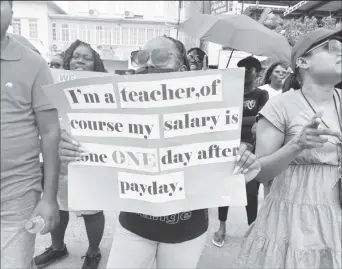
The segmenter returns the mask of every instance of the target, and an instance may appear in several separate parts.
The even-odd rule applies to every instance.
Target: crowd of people
[[[237,260],[242,268],[307,268],[322,269],[341,268],[342,147],[341,32],[320,28],[300,38],[292,49],[291,63],[275,62],[268,67],[261,84],[257,83],[262,66],[259,60],[252,56],[242,59],[237,66],[245,69],[243,112],[241,135],[241,143],[233,174],[244,174],[246,183],[248,229]],[[64,239],[69,220],[68,193],[68,163],[79,160],[88,153],[59,123],[58,114],[42,91],[42,86],[53,83],[50,68],[80,71],[107,72],[99,54],[87,43],[77,39],[64,53],[54,55],[48,65],[39,54],[7,33],[12,17],[12,1],[3,1],[1,5],[1,268],[42,268],[68,256],[68,251]],[[112,268],[196,268],[204,248],[209,224],[208,209],[200,209],[155,219],[139,213],[120,212],[107,267]],[[180,41],[168,36],[161,36],[149,40],[140,50],[132,52],[130,61],[134,69],[127,70],[125,75],[140,75],[148,73],[181,72],[205,70],[209,68],[207,54],[199,48],[186,49]],[[103,211],[76,211],[77,215],[83,217],[89,245],[85,254],[82,269],[97,269],[101,259],[100,245],[105,227],[105,215]],[[51,245],[42,253],[34,257],[35,235],[28,232],[24,227],[27,221],[39,215],[45,220],[45,227],[40,234],[51,234]],[[217,212],[220,223],[217,231],[211,236],[214,246],[221,247],[225,244],[228,207],[220,207]],[[265,199],[258,213],[258,196],[260,184],[264,186]],[[43,165],[39,163],[39,153],[43,155]],[[289,64],[292,72],[288,75]]]

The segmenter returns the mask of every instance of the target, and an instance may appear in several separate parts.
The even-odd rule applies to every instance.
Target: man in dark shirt
[[[242,141],[251,145],[253,145],[254,141],[252,130],[253,125],[256,123],[256,117],[258,113],[266,103],[269,99],[269,95],[267,91],[255,87],[255,82],[261,69],[261,63],[255,58],[250,56],[245,58],[238,62],[238,67],[244,67],[245,69],[244,99],[243,116],[241,138]]]

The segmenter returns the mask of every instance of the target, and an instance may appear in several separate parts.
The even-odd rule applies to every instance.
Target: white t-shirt
[[[264,84],[264,85],[257,87],[264,90],[266,90],[269,94],[269,99],[271,99],[276,96],[280,94],[282,94],[282,90],[276,90],[272,88],[269,84]]]

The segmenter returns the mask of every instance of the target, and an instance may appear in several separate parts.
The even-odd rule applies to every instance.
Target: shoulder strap
[[[340,122],[340,126],[342,126],[342,96],[341,96],[342,94],[340,93],[339,93],[338,89],[335,88],[335,92],[338,100],[337,107],[338,108],[340,108],[339,111],[336,112],[339,113],[340,117],[339,118]]]

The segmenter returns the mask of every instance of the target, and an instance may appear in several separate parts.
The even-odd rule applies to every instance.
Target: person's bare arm
[[[44,190],[43,197],[48,200],[55,200],[57,196],[58,182],[59,173],[60,167],[60,162],[58,152],[58,147],[60,140],[60,127],[59,123],[57,110],[52,109],[36,112],[36,119],[38,128],[41,138],[41,147],[44,163]]]
[[[32,107],[35,114],[38,129],[41,140],[41,149],[43,157],[44,175],[44,188],[42,198],[37,205],[31,216],[33,218],[39,215],[45,220],[45,227],[41,233],[42,235],[52,231],[59,221],[59,213],[57,201],[57,194],[60,165],[58,150],[58,146],[60,139],[60,128],[57,110],[52,105],[49,101],[42,88],[42,86],[50,84],[54,82],[46,62],[41,58],[40,66],[32,88]]]
[[[322,117],[321,112],[317,112],[315,116],[314,116],[290,142],[283,146],[284,134],[274,126],[265,118],[260,119],[257,126],[257,138],[256,153],[260,158],[261,168],[260,172],[255,179],[262,183],[266,183],[272,180],[283,171],[287,168],[290,163],[295,159],[297,155],[305,149],[310,149],[323,147],[326,142],[328,142],[328,138],[322,136],[334,136],[339,137],[340,133],[332,130],[323,128],[317,129],[321,122],[320,118]]]
[[[294,145],[288,144],[283,147],[284,140],[285,134],[279,130],[270,122],[266,118],[261,118],[258,123],[257,126],[256,154],[259,156],[262,168],[259,174],[257,175],[256,180],[262,183],[266,183],[272,180],[280,173],[285,170],[288,166],[298,154],[301,151]]]

